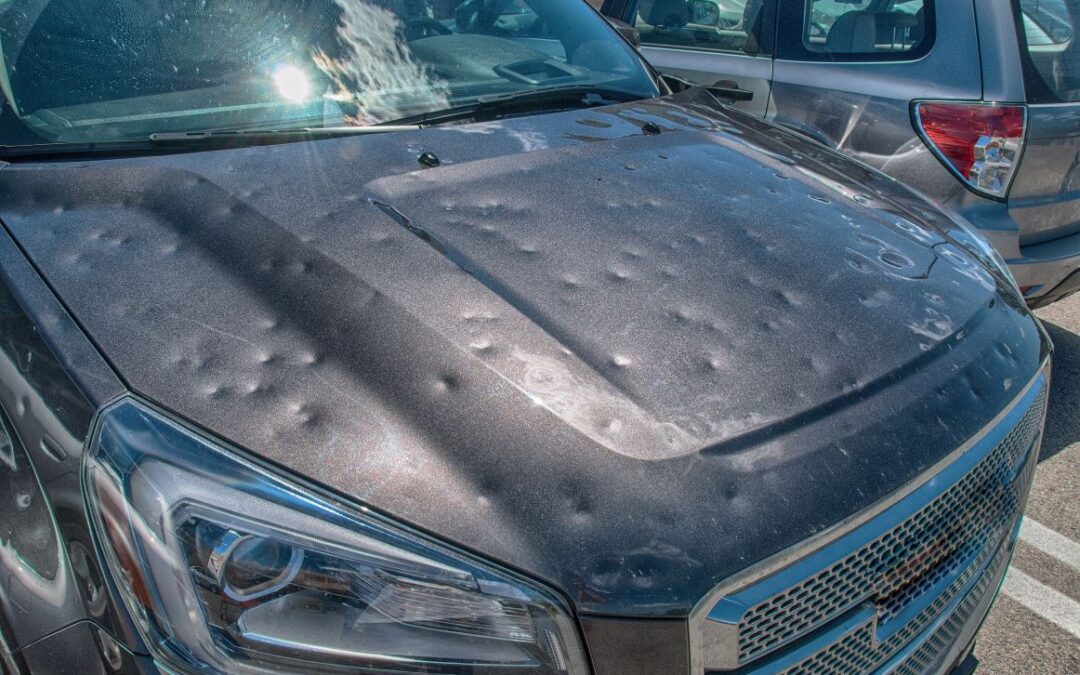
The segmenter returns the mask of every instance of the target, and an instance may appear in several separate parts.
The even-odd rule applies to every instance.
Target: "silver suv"
[[[796,130],[882,170],[921,191],[971,221],[1005,257],[1030,306],[1043,306],[1080,289],[1080,54],[1080,0],[606,0],[603,13],[634,25],[640,34],[642,52],[660,71],[720,89],[745,111]]]

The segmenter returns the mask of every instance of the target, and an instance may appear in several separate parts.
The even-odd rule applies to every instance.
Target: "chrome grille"
[[[1031,450],[1037,441],[1045,413],[1046,378],[1040,375],[1002,418],[939,473],[869,519],[785,567],[717,600],[707,614],[716,635],[730,635],[731,657],[722,660],[740,673],[855,674],[884,669],[890,672],[921,672],[950,646],[1005,565],[1035,465]],[[721,659],[710,657],[712,667],[719,667]]]
[[[746,662],[794,636],[806,632],[870,598],[876,598],[881,610],[878,620],[884,624],[942,578],[947,577],[958,565],[969,564],[978,549],[996,545],[1018,512],[1021,496],[1013,484],[1020,464],[1040,427],[1045,389],[1022,419],[974,470],[930,504],[876,540],[801,583],[749,610],[739,625],[739,661]]]
[[[956,609],[918,648],[901,660],[894,671],[898,675],[921,675],[934,666],[955,641],[977,606],[987,593],[992,591],[1002,567],[1006,566],[1009,556],[1003,548],[994,568],[980,578],[974,589],[966,596]]]
[[[993,562],[946,618],[909,653],[900,655],[887,670],[898,675],[921,675],[929,671],[944,655],[953,644],[979,602],[991,588],[1008,559],[1008,548],[1000,547]],[[896,635],[883,648],[875,645],[873,624],[866,624],[843,640],[834,644],[798,665],[781,672],[787,675],[849,675],[869,672],[882,665],[882,655],[898,652],[916,631],[904,631],[905,635]],[[933,608],[941,611],[942,602]]]

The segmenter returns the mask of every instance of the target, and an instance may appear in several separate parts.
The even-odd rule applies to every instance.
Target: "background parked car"
[[[720,85],[743,111],[786,125],[884,171],[937,200],[974,223],[1006,259],[1031,306],[1045,305],[1080,289],[1080,69],[1080,42],[1076,38],[1080,0],[1005,0],[997,3],[960,0],[724,0],[725,7],[736,1],[742,8],[742,19],[734,26],[724,20],[724,13],[702,9],[710,0],[607,0],[604,13],[635,25],[641,33],[642,52],[659,70],[705,85]],[[716,18],[712,27],[701,23]]]

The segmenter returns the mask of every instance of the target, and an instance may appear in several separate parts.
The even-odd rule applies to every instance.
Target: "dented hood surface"
[[[223,438],[401,520],[545,580],[565,592],[579,611],[620,615],[684,615],[716,582],[868,506],[929,467],[994,417],[1035,374],[1046,349],[1037,326],[1003,283],[954,240],[950,222],[888,179],[690,92],[663,100],[413,132],[154,157],[11,165],[0,171],[0,218],[132,389]],[[442,166],[426,169],[416,161],[423,151],[437,154]]]

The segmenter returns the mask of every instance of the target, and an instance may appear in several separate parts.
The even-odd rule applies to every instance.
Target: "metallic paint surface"
[[[920,139],[911,123],[910,108],[912,99],[979,100],[982,95],[982,73],[978,51],[972,47],[979,44],[975,12],[971,2],[935,2],[937,38],[930,53],[921,59],[890,62],[814,62],[777,59],[774,66],[773,83],[768,119],[798,129],[820,141],[883,171],[940,202],[965,189],[938,161]],[[796,35],[780,39],[800,39]]]
[[[1027,289],[1032,307],[1058,299],[1066,293],[1059,286],[1080,264],[1080,104],[1029,105],[1027,146],[1007,205],[970,192],[921,140],[912,123],[911,103],[921,100],[992,101],[1022,103],[1027,100],[1013,2],[937,2],[934,7],[937,37],[930,53],[921,59],[867,62],[776,60],[729,52],[644,46],[643,53],[657,69],[707,84],[730,77],[766,94],[768,105],[765,117],[887,173],[969,220],[1007,259],[1019,284]],[[780,26],[779,44],[801,39]],[[762,114],[759,95],[750,110]]]
[[[948,219],[894,181],[754,119],[718,108],[699,91],[667,99],[424,131],[161,157],[15,165],[0,171],[0,217],[131,388],[219,436],[387,514],[547,581],[567,595],[581,614],[680,618],[719,581],[873,504],[933,465],[994,417],[1033,376],[1050,345],[1005,281],[974,261]],[[440,244],[432,246],[370,200],[389,206]],[[435,151],[443,166],[421,170],[415,158]],[[647,120],[664,128],[660,135],[641,134]]]
[[[95,408],[123,392],[123,388],[6,233],[0,231],[0,406],[10,426],[12,450],[3,480],[15,488],[9,494],[15,503],[4,503],[2,512],[13,531],[0,533],[0,609],[5,637],[10,649],[22,648],[72,623],[92,618],[107,626],[120,626],[118,616],[111,608],[92,549],[83,506],[80,465],[82,448]]]
[[[1022,163],[1009,196],[1009,212],[1019,227],[1021,248],[1080,234],[1080,103],[1071,104],[1030,106],[1029,111],[1029,133]],[[1073,247],[1073,271],[1080,265],[1080,247]],[[1054,278],[1044,281],[1052,286],[1062,279]]]
[[[138,673],[149,675],[160,672],[149,658],[133,655],[99,627],[88,620],[67,627],[16,652],[13,657],[21,670],[27,673],[72,674],[77,675],[134,674]]]

